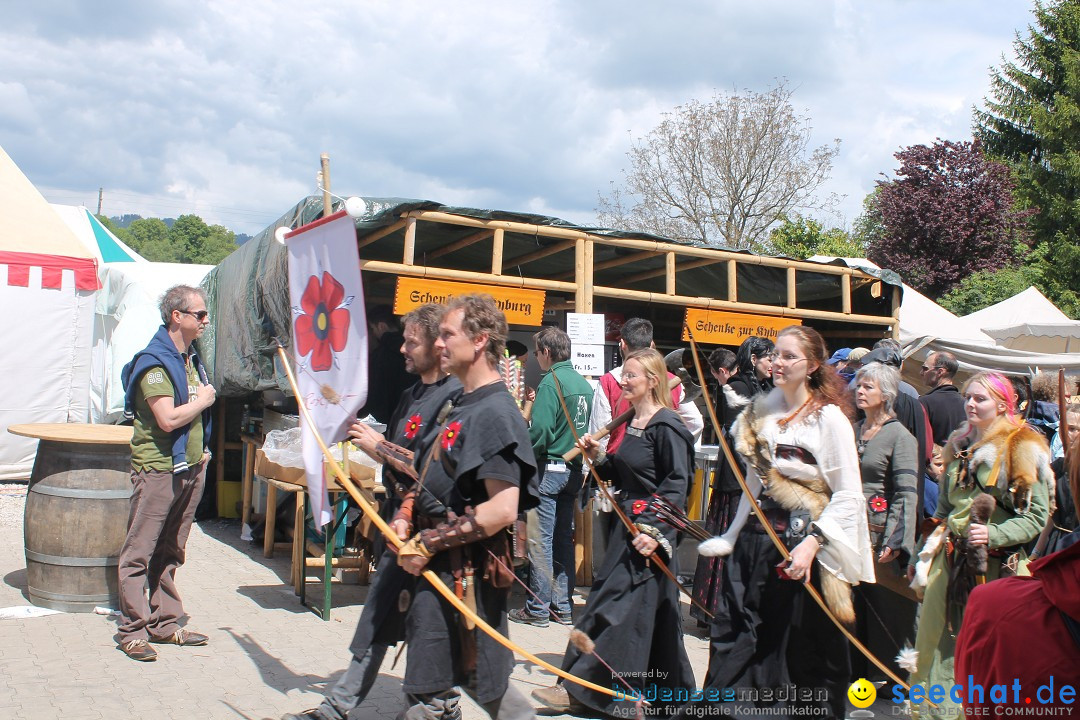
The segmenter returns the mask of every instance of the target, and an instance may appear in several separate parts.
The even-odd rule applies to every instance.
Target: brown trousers
[[[184,616],[183,606],[175,584],[175,571],[185,562],[185,548],[197,506],[202,496],[205,476],[205,463],[201,462],[183,472],[175,474],[165,471],[133,471],[127,536],[119,557],[119,601],[121,616],[119,635],[121,643],[133,640],[169,636],[179,629],[178,620]]]

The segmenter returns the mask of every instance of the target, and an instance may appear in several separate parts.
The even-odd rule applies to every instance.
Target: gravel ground
[[[0,525],[7,526],[17,524],[21,532],[27,487],[27,483],[5,483],[0,485]]]

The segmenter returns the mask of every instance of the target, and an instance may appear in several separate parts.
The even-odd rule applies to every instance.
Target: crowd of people
[[[734,352],[719,347],[703,359],[713,390],[695,385],[678,366],[693,367],[693,353],[658,353],[650,322],[626,320],[618,349],[624,362],[592,385],[572,368],[568,335],[546,326],[532,338],[542,375],[525,413],[507,391],[500,365],[507,353],[507,321],[488,295],[465,295],[441,305],[426,304],[380,330],[396,344],[415,383],[395,398],[380,398],[385,435],[358,421],[349,432],[355,445],[383,465],[387,499],[380,510],[403,545],[384,549],[351,644],[349,665],[318,707],[284,717],[342,720],[367,697],[388,648],[404,640],[409,648],[403,683],[407,718],[459,718],[462,692],[494,718],[533,718],[537,709],[509,683],[514,655],[477,626],[477,618],[505,635],[509,623],[575,626],[561,663],[568,675],[614,691],[614,696],[567,679],[532,694],[549,711],[618,716],[635,697],[651,699],[637,710],[660,717],[701,716],[701,705],[725,704],[725,714],[746,718],[761,713],[844,718],[848,687],[859,677],[880,684],[902,676],[924,686],[998,681],[1010,673],[1032,679],[1048,667],[1068,683],[1080,675],[1080,565],[1076,565],[1075,448],[1080,407],[1058,397],[1057,379],[978,372],[957,387],[958,360],[947,352],[930,352],[919,369],[923,395],[901,378],[901,347],[893,340],[830,352],[819,332],[804,326],[785,327],[773,340],[751,336]],[[205,299],[199,289],[177,286],[162,301],[163,328],[124,374],[134,423],[130,530],[120,560],[121,648],[136,661],[156,658],[151,642],[202,645],[210,638],[178,625],[183,609],[174,581],[205,472],[210,406],[216,397],[192,344],[207,326]],[[600,504],[605,550],[583,609],[573,608],[575,508],[591,492]],[[715,468],[703,531],[685,513],[704,422],[699,405],[715,404],[718,426],[708,430],[736,454]],[[710,662],[699,686],[684,647],[680,592],[690,595],[691,612],[710,632]],[[690,592],[679,581],[677,546],[687,533],[703,540]],[[431,569],[470,610],[459,614],[419,575]],[[1031,637],[1007,611],[1037,612],[1032,624],[1054,637]],[[848,628],[884,670],[849,642],[836,623]],[[931,711],[944,712],[964,699],[946,694]],[[524,605],[508,607],[515,583],[525,592]],[[1041,643],[1061,667],[1034,658]],[[513,568],[527,557],[529,572],[524,581]],[[1004,618],[1012,634],[994,628]]]

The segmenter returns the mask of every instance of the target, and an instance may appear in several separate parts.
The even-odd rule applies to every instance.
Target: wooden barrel
[[[29,599],[34,605],[69,612],[92,612],[96,606],[118,607],[118,558],[125,538],[131,489],[130,476],[130,448],[128,444],[41,439],[26,499],[24,522],[24,535]]]

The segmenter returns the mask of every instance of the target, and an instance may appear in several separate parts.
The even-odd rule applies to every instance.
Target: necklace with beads
[[[777,425],[781,430],[786,429],[787,425],[803,411],[809,404],[814,397],[811,393],[804,402],[792,413],[777,421]]]

